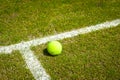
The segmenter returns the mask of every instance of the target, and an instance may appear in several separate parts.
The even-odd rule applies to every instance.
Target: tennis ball
[[[52,41],[48,43],[47,48],[48,53],[52,55],[57,55],[61,54],[62,50],[62,46],[60,42],[56,41]]]

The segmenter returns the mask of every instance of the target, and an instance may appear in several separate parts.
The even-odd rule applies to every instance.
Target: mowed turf
[[[103,22],[113,20],[119,18],[120,18],[120,0],[98,0],[100,1],[92,0],[33,0],[0,0],[0,46],[4,46],[13,44],[18,43],[22,41],[26,41],[51,35],[53,35],[75,29],[81,28],[87,26],[94,25]],[[70,80],[78,79],[76,80],[83,79],[89,79],[93,80],[97,79],[101,80],[102,79],[120,79],[120,69],[119,71],[120,65],[120,61],[119,57],[120,47],[119,43],[120,41],[119,34],[120,36],[120,26],[117,26],[119,27],[99,31],[83,35],[78,36],[73,38],[61,40],[60,42],[63,44],[63,54],[55,57],[50,56],[45,53],[44,48],[45,49],[47,44],[36,47],[33,48],[35,54],[38,58],[45,68],[48,74],[50,74],[51,78],[54,79]],[[7,55],[8,54],[0,54],[0,80],[30,80],[34,79],[32,75],[27,67],[20,53],[15,51],[11,54]]]
[[[26,64],[21,55],[18,51],[15,51],[11,54],[0,54],[0,80],[35,80],[33,76],[30,72],[29,69],[28,69]]]
[[[62,43],[63,47],[63,51],[61,55],[57,56],[50,56],[46,51],[47,44],[41,45],[37,47],[31,48],[35,51],[35,55],[37,55],[43,66],[50,75],[52,79],[53,80],[119,80],[120,78],[120,43],[119,45],[120,39],[120,26],[118,26],[118,27],[94,32],[92,33],[80,35],[76,37],[62,40],[60,42]]]
[[[0,0],[0,46],[13,44],[18,43],[22,41],[25,41],[40,37],[42,37],[59,33],[79,28],[96,24],[110,20],[120,18],[120,0],[77,0],[34,0],[36,1],[28,0]]]

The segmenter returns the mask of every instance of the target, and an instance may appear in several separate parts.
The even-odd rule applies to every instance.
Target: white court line
[[[92,26],[87,27],[75,30],[74,30],[67,32],[55,35],[42,38],[35,39],[30,41],[18,43],[19,44],[14,44],[9,46],[5,46],[0,48],[0,53],[10,53],[14,50],[20,50],[26,48],[28,48],[32,46],[35,46],[46,43],[53,40],[60,40],[66,38],[72,37],[76,36],[80,34],[83,34],[98,30],[107,28],[114,27],[118,26],[120,23],[120,19],[118,19],[108,22],[106,22]]]
[[[20,52],[22,55],[28,67],[36,80],[50,80],[50,76],[47,74],[42,66],[35,56],[34,57],[33,51],[32,51],[28,48],[23,49],[25,50],[20,50]]]
[[[24,42],[23,42],[16,44],[8,46],[0,47],[0,54],[8,54],[12,52],[14,50],[19,50],[26,62],[28,67],[35,78],[37,80],[48,80],[50,79],[49,75],[47,75],[44,69],[41,65],[37,59],[34,55],[32,51],[30,49],[31,46],[35,46],[46,43],[49,41],[56,40],[60,40],[62,39],[76,36],[80,34],[83,34],[98,30],[107,28],[114,27],[118,26],[120,23],[120,19],[117,19],[109,22],[105,22],[100,24],[94,25],[96,26],[91,26],[75,30],[74,30],[67,32],[55,35],[42,38],[35,39],[30,41]]]

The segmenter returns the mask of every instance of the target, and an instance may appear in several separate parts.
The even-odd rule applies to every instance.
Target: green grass
[[[120,0],[33,0],[0,0],[0,46],[4,46],[13,44],[18,43],[22,41],[26,41],[51,35],[54,35],[62,32],[69,31],[75,29],[81,28],[87,26],[98,24],[102,22],[108,21],[120,18]],[[55,57],[45,55],[44,52],[45,47],[46,49],[46,44],[42,45],[32,48],[35,52],[35,54],[41,62],[45,68],[48,74],[55,80],[85,80],[83,79],[90,80],[119,80],[120,78],[120,58],[119,60],[120,54],[120,43],[119,45],[120,39],[119,40],[120,34],[120,26],[117,27],[99,31],[83,35],[80,35],[76,37],[68,39],[65,39],[60,41],[63,45],[63,54]],[[30,80],[34,79],[30,72],[26,67],[25,63],[20,53],[15,51],[11,54],[0,54],[0,80]]]
[[[100,23],[106,21],[115,19],[120,18],[120,1],[118,0],[98,0],[100,1],[92,0],[68,0],[39,0],[32,1],[32,0],[9,0],[1,0],[0,3],[0,44],[1,46],[5,45],[9,45],[14,43],[18,43],[22,41],[25,41],[40,37],[42,37],[67,31],[83,27]]]
[[[120,27],[120,26],[117,27],[99,31],[88,34],[81,35],[73,38],[61,40],[60,42],[63,44],[63,51],[61,55],[53,57],[48,55],[42,51],[47,48],[45,47],[48,45],[41,45],[37,47],[34,47],[33,49],[44,67],[50,75],[52,78],[52,80],[119,80],[120,78],[120,43],[119,45],[120,39],[119,40],[120,35],[120,31],[119,33]]]
[[[0,80],[34,80],[34,78],[27,67],[27,66],[21,55],[18,51],[15,51],[11,54],[0,54]]]

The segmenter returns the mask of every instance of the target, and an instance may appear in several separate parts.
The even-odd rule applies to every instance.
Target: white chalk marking
[[[76,36],[80,34],[83,34],[98,30],[106,28],[115,27],[119,25],[120,23],[120,19],[117,19],[109,22],[105,22],[100,24],[94,25],[96,26],[91,26],[79,29],[70,31],[68,32],[63,33],[55,35],[42,38],[35,39],[30,41],[24,42],[23,42],[16,44],[8,46],[2,47],[0,49],[0,53],[6,53],[6,54],[10,53],[14,50],[19,50],[31,47],[31,46],[35,46],[46,43],[49,41],[56,40],[60,40],[66,38],[72,37]]]
[[[44,69],[41,65],[37,59],[34,55],[32,51],[30,49],[31,46],[35,46],[46,43],[49,41],[56,40],[60,40],[62,39],[76,36],[80,34],[83,34],[98,30],[106,28],[115,27],[119,25],[120,23],[120,19],[115,19],[117,20],[114,20],[110,22],[105,22],[100,24],[94,25],[96,26],[91,26],[75,30],[74,30],[67,32],[55,35],[42,38],[35,39],[30,41],[24,42],[23,42],[16,44],[8,46],[1,47],[0,50],[0,54],[8,54],[12,52],[14,50],[19,50],[21,53],[26,62],[28,67],[35,78],[37,80],[48,80],[50,79],[49,75],[47,75]]]
[[[28,67],[36,80],[50,80],[50,76],[46,73],[44,69],[39,62],[35,56],[34,57],[33,51],[32,51],[28,48],[24,48],[26,49],[20,50],[20,52],[22,55]]]

